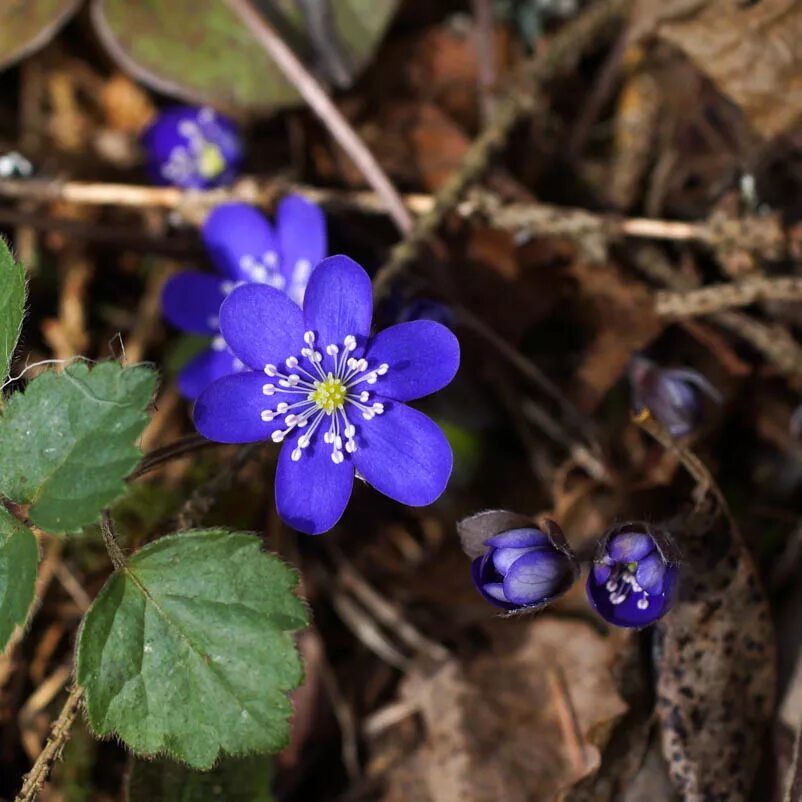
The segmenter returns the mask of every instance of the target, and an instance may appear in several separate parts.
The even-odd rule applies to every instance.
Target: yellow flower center
[[[215,178],[221,174],[225,169],[226,165],[222,152],[218,146],[209,142],[204,143],[198,162],[200,174],[205,178]]]
[[[310,392],[308,396],[308,400],[314,402],[319,409],[323,410],[326,414],[331,415],[337,410],[343,408],[347,393],[346,388],[342,381],[329,372],[324,380],[314,382],[314,391]]]

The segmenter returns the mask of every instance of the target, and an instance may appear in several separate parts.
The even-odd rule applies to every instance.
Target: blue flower
[[[186,189],[205,189],[227,185],[233,182],[239,174],[244,156],[242,143],[235,124],[229,119],[209,107],[177,106],[161,111],[142,135],[142,142],[146,152],[148,171],[153,182],[160,185],[172,185]]]
[[[660,367],[645,357],[634,357],[630,365],[629,374],[632,389],[633,405],[636,414],[648,410],[668,431],[673,438],[679,438],[691,432],[701,421],[703,409],[702,394],[721,404],[721,395],[702,375],[692,369],[682,368],[673,369]]]
[[[471,565],[472,578],[477,589],[487,600],[509,612],[529,612],[542,608],[566,592],[578,578],[579,566],[560,529],[554,521],[544,521],[542,527],[535,527],[529,519],[514,513],[500,510],[480,513],[460,522],[458,529],[466,553],[474,558]]]
[[[222,335],[236,356],[251,370],[219,379],[201,394],[194,409],[194,421],[201,434],[220,443],[243,443],[269,439],[282,444],[274,485],[278,514],[290,525],[311,535],[328,531],[340,519],[351,494],[355,470],[368,484],[400,503],[420,507],[434,502],[444,490],[452,470],[452,453],[446,437],[432,420],[403,403],[435,392],[450,382],[459,366],[459,344],[446,327],[432,321],[418,321],[395,325],[371,337],[372,287],[367,272],[346,256],[326,258],[312,273],[301,309],[281,291],[265,285],[247,284],[236,288],[219,309]]]
[[[669,610],[673,602],[679,566],[671,555],[671,544],[666,534],[640,522],[619,525],[607,532],[600,541],[596,558],[587,580],[587,595],[593,607],[607,622],[620,627],[643,627],[655,622]]]
[[[299,196],[288,196],[278,205],[275,230],[257,208],[243,203],[227,203],[216,207],[205,221],[201,233],[212,260],[222,277],[196,271],[181,272],[166,282],[162,296],[162,307],[165,317],[180,330],[213,337],[211,345],[186,365],[178,376],[178,386],[185,398],[194,399],[214,380],[244,369],[242,362],[231,352],[220,333],[219,312],[222,303],[237,284],[251,282],[269,285],[284,292],[300,305],[313,268],[327,255],[327,240],[325,219],[319,207]]]

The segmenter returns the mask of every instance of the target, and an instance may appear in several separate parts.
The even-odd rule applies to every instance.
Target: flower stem
[[[127,564],[125,557],[117,542],[113,528],[113,523],[110,513],[107,509],[102,512],[100,525],[105,547],[115,569],[120,570],[125,568]]]
[[[84,696],[84,690],[75,684],[71,690],[62,710],[52,727],[50,736],[44,748],[37,758],[32,768],[26,776],[19,794],[15,797],[15,802],[34,802],[37,798],[47,780],[53,766],[60,757],[69,736],[71,728],[76,718]]]

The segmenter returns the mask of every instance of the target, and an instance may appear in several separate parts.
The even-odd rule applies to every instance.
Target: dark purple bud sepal
[[[587,581],[587,595],[592,606],[608,623],[621,627],[638,628],[650,625],[666,614],[673,604],[678,570],[678,565],[673,545],[667,533],[642,522],[632,522],[619,525],[609,530],[599,542],[597,553]]]
[[[645,357],[637,356],[630,362],[629,377],[632,388],[632,399],[635,412],[641,413],[647,410],[665,427],[673,438],[679,438],[691,432],[701,421],[703,410],[703,394],[720,404],[723,398],[706,378],[696,371],[686,368],[662,368]]]
[[[457,524],[464,550],[473,560],[471,567],[473,581],[479,591],[488,601],[512,614],[538,610],[564,594],[574,584],[579,574],[579,566],[560,529],[555,522],[545,520],[537,527],[528,517],[502,510],[483,512],[468,518]]]

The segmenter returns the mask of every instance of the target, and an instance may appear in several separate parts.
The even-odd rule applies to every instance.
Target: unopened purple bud
[[[668,431],[672,437],[679,438],[691,432],[701,421],[703,411],[702,394],[706,395],[718,404],[723,400],[718,391],[699,372],[685,368],[661,368],[646,357],[638,356],[631,361],[629,370],[634,410],[638,413],[648,410]]]
[[[186,189],[206,189],[231,184],[239,174],[243,159],[243,145],[233,121],[209,107],[179,106],[162,110],[142,135],[142,143],[146,152],[148,170],[154,183],[162,185],[172,185]]]
[[[600,541],[594,564],[587,581],[587,595],[593,607],[607,622],[620,627],[643,627],[653,623],[667,613],[674,600],[678,567],[672,544],[666,533],[642,522],[635,522],[616,526],[605,534]]]
[[[579,572],[578,564],[557,525],[548,520],[539,528],[522,516],[504,511],[491,511],[473,516],[461,522],[458,526],[466,552],[474,558],[471,567],[473,580],[478,590],[487,600],[511,613],[537,610],[564,594],[576,580]]]

